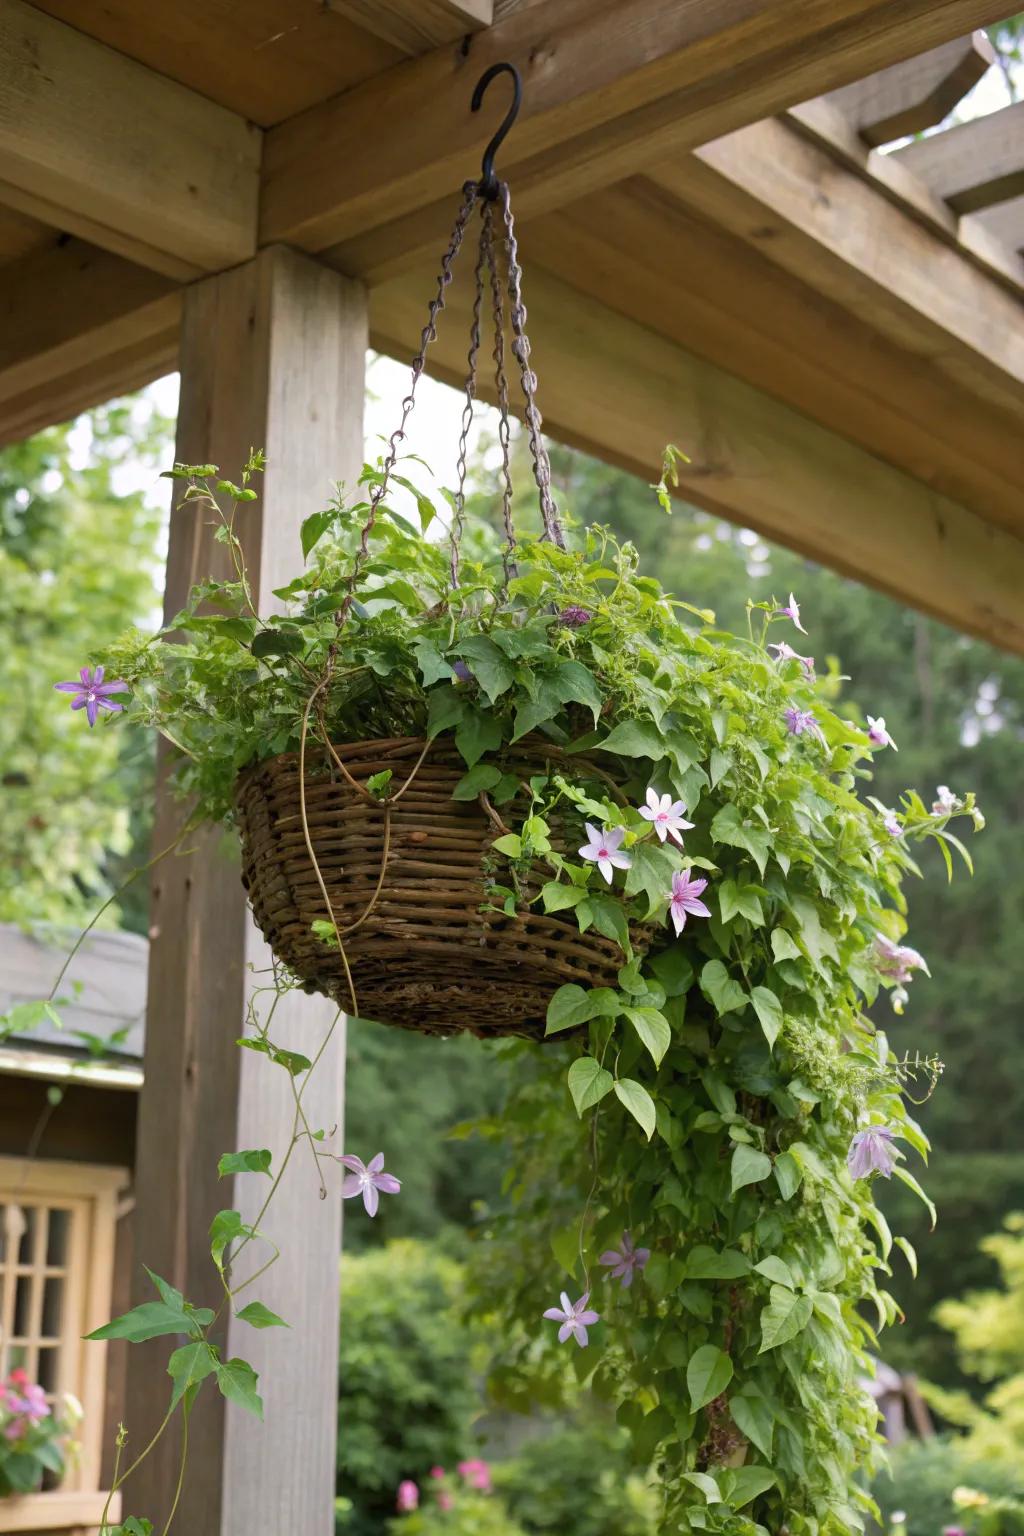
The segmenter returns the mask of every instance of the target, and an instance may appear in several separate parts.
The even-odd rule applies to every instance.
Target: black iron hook
[[[519,70],[509,62],[498,62],[489,67],[478,82],[472,98],[471,109],[475,112],[480,109],[486,91],[491,82],[500,74],[507,73],[512,77],[514,88],[512,101],[506,116],[488,144],[483,154],[480,187],[480,196],[489,201],[495,201],[499,192],[499,182],[494,169],[495,155],[518,116],[522,97],[522,83]]]

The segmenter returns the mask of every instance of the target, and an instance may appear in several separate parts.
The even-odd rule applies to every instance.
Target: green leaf
[[[162,1302],[146,1302],[85,1336],[91,1340],[123,1339],[133,1343],[142,1342],[158,1337],[192,1332],[192,1318],[181,1308],[170,1306]]]
[[[470,770],[474,767],[485,753],[494,751],[501,745],[502,739],[501,723],[495,715],[488,712],[467,707],[455,733],[456,746]]]
[[[618,943],[624,952],[630,952],[629,928],[625,913],[620,903],[613,897],[594,891],[587,894],[593,918],[593,926],[604,936]]]
[[[143,1265],[147,1275],[165,1305],[177,1311],[184,1311],[185,1304],[182,1292],[165,1281],[147,1266]]]
[[[720,1016],[745,1006],[747,1001],[747,995],[739,984],[729,976],[725,966],[720,960],[713,960],[706,963],[701,972],[700,979],[701,990],[713,1005]]]
[[[484,635],[471,636],[456,647],[457,652],[469,665],[478,683],[492,703],[515,682],[515,673],[504,655],[494,642]]]
[[[765,828],[743,820],[737,807],[730,803],[723,807],[713,819],[710,830],[713,842],[737,847],[749,853],[757,865],[760,875],[764,875],[771,844],[770,834]]]
[[[562,985],[552,996],[547,1009],[545,1034],[549,1035],[568,1029],[575,1028],[599,1016],[614,1016],[618,1010],[618,1000],[615,992],[608,988],[595,988],[586,990],[575,984]]]
[[[788,932],[779,926],[772,930],[771,942],[774,959],[777,963],[786,959],[802,959],[802,953],[799,947]]]
[[[740,885],[732,879],[726,879],[719,883],[717,890],[721,915],[723,922],[730,922],[738,915],[744,916],[757,926],[763,925],[764,917],[758,888],[751,885]]]
[[[789,1152],[785,1152],[778,1155],[775,1159],[773,1172],[783,1199],[788,1201],[798,1189],[803,1177],[803,1172],[799,1165]]]
[[[431,739],[446,730],[458,726],[469,704],[455,685],[449,683],[435,686],[430,689],[427,696],[428,707],[427,734]]]
[[[148,1519],[131,1516],[127,1518],[119,1530],[122,1536],[153,1536],[153,1525]]]
[[[708,1504],[723,1502],[719,1486],[714,1477],[708,1474],[697,1472],[683,1473],[683,1479],[691,1484],[704,1494]]]
[[[639,1037],[651,1056],[656,1067],[660,1065],[671,1043],[671,1029],[663,1014],[653,1007],[623,1008],[623,1013],[635,1029]]]
[[[935,1205],[927,1195],[915,1177],[902,1165],[898,1164],[893,1168],[893,1173],[919,1198],[929,1212],[932,1229],[934,1229],[937,1219],[937,1213]]]
[[[648,1140],[652,1138],[656,1125],[656,1111],[654,1103],[646,1089],[633,1079],[626,1078],[615,1081],[614,1090],[619,1100],[640,1125]]]
[[[769,1046],[773,1047],[782,1027],[783,1021],[783,1010],[778,998],[768,987],[756,986],[751,991],[751,1001]]]
[[[370,794],[379,799],[385,799],[393,778],[393,770],[389,768],[373,774],[367,778],[365,787]]]
[[[236,1313],[237,1318],[258,1329],[265,1329],[273,1327],[291,1327],[282,1318],[258,1300],[249,1303]]]
[[[557,912],[574,907],[588,895],[584,888],[557,881],[551,881],[542,886],[541,895],[545,912]]]
[[[734,1196],[739,1189],[769,1177],[772,1171],[772,1161],[766,1154],[740,1142],[735,1148],[731,1162],[731,1191]]]
[[[739,1509],[777,1484],[776,1474],[769,1468],[760,1466],[746,1465],[734,1469],[731,1487],[726,1501],[735,1509]]]
[[[668,998],[683,996],[692,985],[694,974],[693,968],[683,945],[674,945],[664,950],[646,962],[646,969],[654,975],[662,985]]]
[[[415,644],[412,649],[422,676],[424,687],[429,688],[435,683],[452,678],[454,674],[451,666],[441,655],[437,647],[429,639],[421,638]]]
[[[7,1481],[15,1493],[31,1493],[39,1485],[44,1469],[38,1458],[29,1451],[16,1451],[5,1455],[0,1466]]]
[[[772,1455],[774,1431],[774,1417],[767,1401],[761,1396],[743,1391],[730,1397],[730,1413],[738,1428],[761,1453],[770,1459]]]
[[[502,775],[501,770],[493,764],[476,764],[457,783],[452,793],[452,799],[459,801],[471,801],[476,799],[481,792],[485,792],[493,788],[500,782]]]
[[[737,1279],[750,1274],[750,1262],[738,1249],[726,1249],[718,1251],[707,1245],[694,1245],[686,1257],[685,1264],[686,1278],[694,1280],[721,1279]]]
[[[761,1344],[759,1353],[763,1353],[791,1340],[805,1329],[812,1315],[813,1304],[809,1296],[796,1296],[792,1290],[780,1285],[773,1285],[770,1292],[771,1302],[761,1311]]]
[[[795,1283],[791,1271],[784,1261],[774,1255],[770,1255],[753,1266],[755,1271],[775,1283],[781,1284],[791,1289],[795,1289]]]
[[[903,1252],[913,1277],[917,1278],[918,1264],[916,1252],[909,1240],[901,1236],[896,1236],[893,1243]]]
[[[303,634],[296,630],[282,630],[270,628],[262,630],[254,636],[250,648],[253,656],[261,659],[267,657],[300,653],[304,648],[306,643]]]
[[[236,1210],[222,1210],[214,1218],[210,1228],[210,1240],[211,1256],[219,1269],[223,1269],[223,1260],[226,1249],[236,1239],[253,1235],[253,1228],[243,1222],[240,1213]]]
[[[592,1056],[583,1056],[571,1064],[568,1074],[568,1086],[579,1116],[599,1102],[612,1090],[614,1082],[612,1075],[599,1064]]]
[[[263,1403],[257,1391],[258,1377],[252,1366],[242,1359],[236,1358],[223,1363],[217,1363],[216,1374],[219,1389],[224,1397],[242,1407],[262,1420],[263,1416]]]
[[[523,856],[522,839],[519,834],[509,833],[501,836],[493,842],[492,847],[498,852],[513,860],[517,860]]]
[[[577,660],[569,660],[561,663],[551,682],[562,702],[578,702],[590,708],[596,726],[604,703],[604,695],[595,677],[587,667]]]
[[[218,1172],[220,1177],[243,1172],[255,1172],[270,1175],[272,1152],[268,1149],[257,1149],[223,1154],[218,1163]]]
[[[214,1371],[217,1365],[217,1353],[207,1341],[203,1340],[190,1343],[174,1351],[169,1360],[167,1370],[173,1382],[170,1407],[174,1408],[188,1389],[197,1385]]]
[[[733,1364],[729,1356],[715,1345],[707,1344],[698,1349],[690,1359],[687,1369],[687,1384],[692,1408],[695,1412],[722,1394],[733,1378]]]
[[[631,867],[626,871],[625,892],[628,897],[643,892],[647,898],[649,910],[663,905],[669,900],[672,886],[672,877],[678,866],[678,856],[671,851],[656,844],[641,843],[630,849]]]
[[[308,557],[311,551],[330,526],[336,515],[335,509],[331,508],[310,515],[301,523],[301,542],[304,561]]]
[[[624,721],[615,727],[609,735],[601,744],[601,750],[616,753],[623,756],[649,758],[657,762],[668,755],[668,749],[660,731],[652,722]]]

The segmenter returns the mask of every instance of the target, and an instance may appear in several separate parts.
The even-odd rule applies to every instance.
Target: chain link
[[[461,545],[464,529],[468,437],[471,426],[476,395],[478,358],[481,338],[481,319],[484,289],[484,269],[487,258],[487,245],[486,232],[490,217],[490,204],[485,202],[481,208],[482,226],[474,272],[475,292],[470,331],[470,343],[467,355],[468,369],[464,388],[465,398],[458,449],[457,480],[450,537],[450,572],[452,588],[458,587]]]
[[[504,334],[505,324],[503,292],[493,236],[493,204],[487,203],[482,240],[486,243],[491,282],[494,324],[494,346],[492,355],[495,365],[496,398],[499,416],[498,435],[501,454],[502,500],[502,514],[505,538],[502,554],[503,568],[503,584],[499,600],[504,601],[511,578],[515,574],[514,555],[516,543],[512,509],[513,487],[510,468],[510,432],[508,383],[506,371]]]

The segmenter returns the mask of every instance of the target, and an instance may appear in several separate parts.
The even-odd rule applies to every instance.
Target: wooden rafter
[[[977,230],[986,237],[998,241],[1007,249],[1017,252],[1024,250],[1024,194],[998,204],[978,214],[965,216],[960,223],[961,238],[969,243]]]
[[[683,149],[948,38],[968,24],[994,20],[992,0],[814,0],[798,6],[759,0],[679,5],[677,0],[547,0],[543,6],[527,6],[475,37],[468,53],[447,46],[397,67],[271,130],[266,142],[260,240],[279,240],[317,252],[451,196],[493,128],[469,112],[470,88],[484,66],[504,57],[521,66],[526,84],[524,107],[503,166],[514,178],[522,214],[540,212],[632,173],[653,158]]]
[[[829,93],[826,99],[839,111],[867,144],[876,147],[940,124],[996,61],[996,51],[984,31],[978,30],[968,36],[954,40]]]
[[[694,155],[657,168],[651,177],[687,205],[757,249],[813,289],[866,322],[885,337],[961,387],[1020,421],[1024,420],[1024,338],[1019,297],[1002,290],[923,223],[908,217],[866,181],[847,176],[842,166],[782,120],[769,120],[705,145]]]
[[[494,17],[493,0],[326,0],[328,8],[356,23],[362,28],[409,55],[415,55],[441,44],[455,41],[492,24]]]
[[[260,133],[242,119],[18,0],[0,0],[0,201],[179,279],[232,265],[254,252],[259,185]]]
[[[539,402],[552,435],[598,455],[650,480],[667,441],[680,443],[692,456],[681,472],[680,495],[1005,648],[1024,653],[1024,621],[1019,596],[1024,587],[1024,543],[762,392],[591,299],[541,269],[532,269],[526,295],[541,385]],[[371,294],[371,338],[399,358],[411,356],[422,325],[430,275],[421,272],[390,282]],[[447,325],[441,327],[431,366],[453,384],[462,380],[469,297],[466,287],[452,291]]]
[[[959,214],[977,212],[1024,193],[1024,101],[979,118],[954,126],[892,152],[895,159]]]

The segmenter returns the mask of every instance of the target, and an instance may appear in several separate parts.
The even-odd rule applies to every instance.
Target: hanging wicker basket
[[[305,809],[311,843],[342,939],[362,1016],[425,1033],[542,1037],[551,993],[565,983],[614,986],[624,958],[618,945],[591,930],[581,934],[573,912],[547,914],[523,907],[508,917],[489,893],[488,882],[509,880],[504,860],[494,856],[495,814],[479,801],[454,801],[451,794],[466,768],[453,743],[437,741],[429,748],[406,793],[394,805],[368,804],[363,795],[327,766],[307,770]],[[317,938],[311,924],[325,916],[325,904],[302,826],[298,754],[283,754],[245,772],[237,796],[243,876],[257,923],[274,952],[307,986],[349,1007],[350,990],[338,948]],[[426,745],[422,740],[402,738],[335,747],[338,756],[358,782],[391,768],[396,786],[408,777]],[[522,778],[552,770],[554,754],[548,743],[526,739],[501,754],[500,766]],[[534,896],[551,871],[540,868],[524,882],[523,897]],[[574,777],[586,779],[595,770],[583,757],[571,757]],[[635,946],[644,950],[644,932],[635,931]]]

